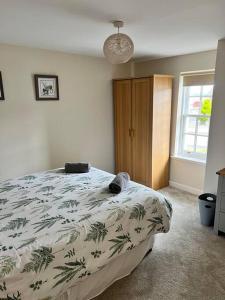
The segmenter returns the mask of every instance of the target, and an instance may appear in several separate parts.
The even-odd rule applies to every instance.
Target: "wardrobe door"
[[[132,92],[132,126],[133,130],[132,135],[132,160],[133,176],[133,180],[137,182],[151,187],[151,150],[152,128],[152,82],[153,82],[152,78],[143,78],[139,79],[133,79]]]
[[[132,81],[130,80],[115,80],[114,83],[114,115],[115,137],[115,152],[116,168],[116,172],[122,172],[120,171],[128,172],[132,177],[132,172],[131,149],[131,139],[130,135],[131,131],[131,97],[132,87],[131,89]]]
[[[153,124],[152,151],[152,172],[153,176],[152,181],[152,186],[155,190],[169,185],[169,163],[170,141],[170,130],[171,108],[172,86],[172,76],[166,76],[154,75],[154,94],[153,105],[154,109],[153,114]]]

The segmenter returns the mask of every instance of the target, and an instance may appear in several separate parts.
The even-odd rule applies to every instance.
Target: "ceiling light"
[[[118,30],[118,32],[115,34],[110,35],[105,41],[104,43],[103,50],[105,56],[108,61],[113,64],[120,64],[128,62],[131,58],[134,52],[134,45],[130,37],[127,35],[119,32],[119,30],[125,24],[121,21],[114,21],[113,24]]]

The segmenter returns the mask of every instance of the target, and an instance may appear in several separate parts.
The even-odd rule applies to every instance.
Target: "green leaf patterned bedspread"
[[[80,174],[66,174],[61,170],[56,170],[38,173],[11,180],[0,182],[0,300],[26,300],[53,299],[74,284],[102,268],[112,259],[138,245],[151,235],[161,232],[169,232],[172,209],[170,203],[160,194],[140,184],[130,182],[127,190],[118,195],[114,195],[108,192],[108,186],[114,175],[91,167],[90,173]]]

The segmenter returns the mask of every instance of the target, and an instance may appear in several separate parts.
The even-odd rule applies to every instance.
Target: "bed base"
[[[151,253],[153,247],[154,241],[154,236],[147,240],[142,243],[130,251],[123,254],[113,260],[102,269],[70,288],[65,292],[61,295],[56,298],[56,300],[88,300],[92,299],[101,293],[116,281],[131,274],[131,273],[139,264],[145,257]]]

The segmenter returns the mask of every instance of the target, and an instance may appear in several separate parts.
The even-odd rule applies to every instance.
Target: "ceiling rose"
[[[125,24],[121,21],[112,21],[113,25],[118,29],[118,33],[110,35],[105,41],[104,43],[103,50],[105,56],[108,61],[113,64],[120,64],[128,62],[131,58],[134,52],[134,46],[133,42],[129,36],[125,34],[119,32],[119,29]]]

